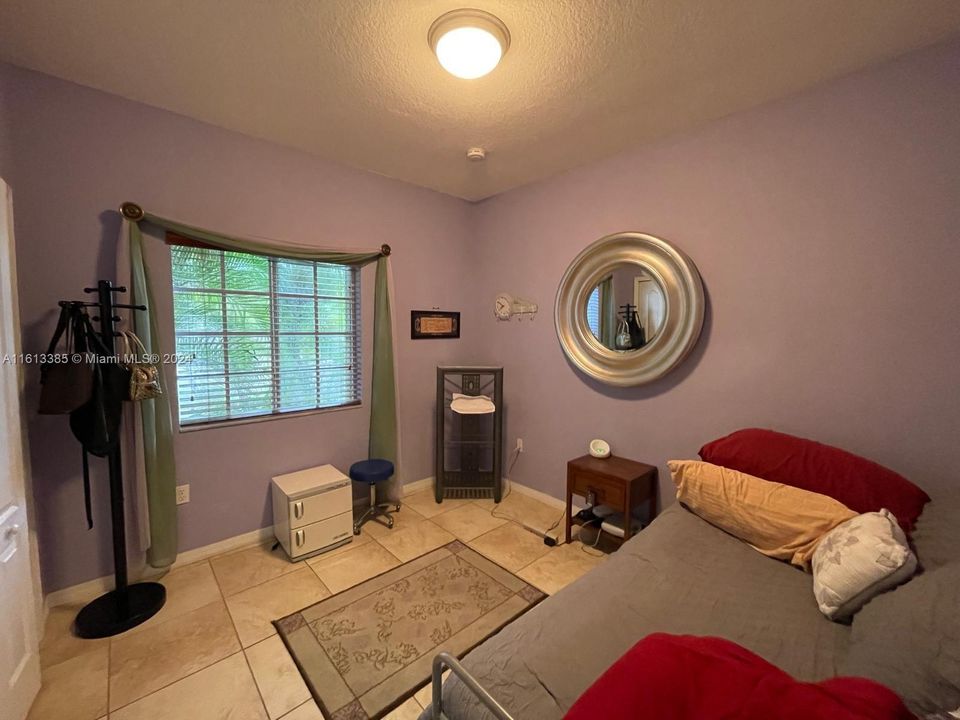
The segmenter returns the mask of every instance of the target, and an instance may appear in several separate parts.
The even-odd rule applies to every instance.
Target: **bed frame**
[[[442,690],[443,674],[446,668],[457,676],[460,680],[498,720],[515,720],[479,683],[453,656],[446,652],[440,652],[434,659],[432,665],[432,676],[431,719],[436,720],[450,720],[443,712]]]

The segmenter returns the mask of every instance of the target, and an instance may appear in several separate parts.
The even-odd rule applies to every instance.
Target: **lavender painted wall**
[[[849,448],[900,471],[931,491],[958,481],[960,419],[960,335],[957,318],[960,297],[960,42],[924,51],[829,84],[799,96],[730,117],[694,133],[670,139],[486,201],[475,212],[475,303],[486,310],[495,291],[505,290],[540,301],[541,312],[533,323],[497,323],[488,312],[478,312],[480,360],[505,364],[507,447],[523,436],[525,449],[511,475],[518,481],[560,498],[565,484],[565,460],[582,454],[593,436],[609,439],[615,453],[660,464],[662,496],[668,503],[674,496],[665,468],[666,459],[693,457],[703,442],[743,426],[768,426]],[[710,303],[700,344],[683,365],[661,381],[636,389],[616,390],[590,381],[567,364],[555,336],[552,314],[557,284],[569,261],[592,240],[621,229],[644,231],[672,240],[698,263]]]
[[[770,426],[844,446],[903,472],[932,491],[955,481],[960,404],[956,403],[960,251],[955,229],[960,222],[960,42],[922,52],[677,137],[475,205],[388,180],[68,83],[0,64],[0,168],[14,187],[25,350],[40,350],[52,328],[54,302],[113,272],[117,218],[108,209],[133,198],[152,210],[227,231],[350,246],[393,245],[399,312],[404,444],[410,479],[431,475],[433,368],[439,362],[489,362],[505,365],[507,447],[523,436],[526,448],[511,474],[516,480],[559,497],[563,492],[565,459],[581,454],[592,436],[606,437],[618,453],[661,464],[664,499],[673,497],[663,468],[667,458],[693,456],[703,441],[744,425]],[[586,380],[565,361],[553,331],[552,310],[557,283],[569,260],[595,238],[624,228],[646,231],[673,240],[696,260],[710,301],[702,340],[687,362],[667,378],[643,388],[616,390]],[[182,550],[269,525],[266,481],[270,475],[326,461],[344,467],[366,452],[366,408],[179,435],[176,447],[181,478],[192,485],[192,502],[180,508]],[[83,523],[77,447],[61,418],[32,416],[30,434],[45,588],[52,591],[111,571],[104,482],[96,482],[97,528],[88,533]],[[412,343],[406,336],[406,311],[437,306],[463,310],[463,340]],[[492,317],[492,299],[501,290],[540,301],[541,313],[534,322],[497,323]],[[12,118],[8,143],[3,141],[3,117]],[[367,303],[372,282],[370,270],[363,275]]]
[[[337,166],[307,155],[35,73],[0,65],[0,96],[13,121],[12,138],[17,160],[9,181],[15,190],[21,312],[25,351],[40,351],[52,330],[57,299],[76,296],[99,277],[113,277],[118,217],[110,210],[126,199],[134,200],[157,213],[230,232],[290,239],[331,247],[376,247],[387,241],[394,249],[404,452],[409,480],[432,475],[432,416],[435,364],[461,361],[473,324],[465,321],[464,340],[411,342],[406,324],[410,308],[458,308],[462,297],[457,277],[464,266],[468,203],[364,172]],[[368,403],[363,408],[180,434],[175,441],[180,481],[191,483],[191,502],[180,507],[180,549],[189,549],[269,525],[268,480],[273,475],[329,461],[341,468],[366,456]],[[51,591],[112,572],[107,490],[103,473],[97,472],[94,530],[87,532],[83,518],[78,446],[69,433],[65,418],[30,416],[29,429],[45,592]],[[371,337],[373,266],[363,271],[365,337]],[[161,261],[157,287],[164,292],[169,269]],[[36,374],[27,379],[34,395],[27,400],[36,407]],[[156,244],[150,252],[163,256],[165,249]],[[369,377],[370,342],[364,353]],[[169,308],[169,295],[157,303]]]
[[[12,166],[13,150],[11,134],[12,120],[10,109],[9,90],[5,83],[0,80],[0,177],[7,178],[12,172]]]

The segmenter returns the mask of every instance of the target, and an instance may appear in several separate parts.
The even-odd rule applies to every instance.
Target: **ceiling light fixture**
[[[484,11],[475,9],[457,9],[440,16],[431,26],[428,33],[428,43],[436,55],[442,67],[455,76],[464,79],[473,79],[481,77],[492,71],[506,52],[510,43],[510,34],[505,24],[497,17]]]

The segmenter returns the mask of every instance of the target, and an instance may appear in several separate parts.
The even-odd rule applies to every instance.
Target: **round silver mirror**
[[[624,232],[607,236],[590,245],[574,259],[561,280],[555,304],[555,321],[558,337],[566,355],[576,367],[595,379],[616,386],[634,386],[657,380],[678,365],[696,344],[703,324],[704,298],[701,279],[694,263],[680,250],[663,239],[637,232]]]

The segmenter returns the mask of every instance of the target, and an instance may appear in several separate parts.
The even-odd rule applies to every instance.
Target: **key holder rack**
[[[163,585],[153,582],[129,583],[126,550],[126,540],[121,450],[119,445],[106,456],[109,476],[115,583],[115,588],[94,600],[81,609],[75,620],[75,629],[78,637],[90,639],[113,636],[139,625],[157,613],[165,605],[166,591]],[[126,287],[112,285],[110,281],[100,280],[97,286],[83,289],[86,294],[97,294],[97,302],[64,300],[58,302],[59,306],[72,305],[97,308],[98,314],[92,320],[99,321],[100,338],[110,355],[115,352],[115,338],[119,335],[113,324],[122,320],[114,311],[121,309],[145,312],[146,306],[113,302],[115,293],[126,293]]]

